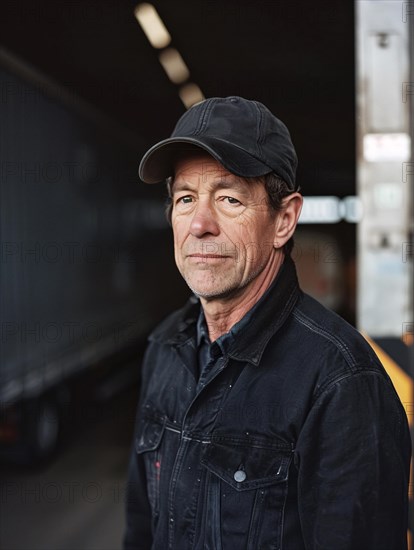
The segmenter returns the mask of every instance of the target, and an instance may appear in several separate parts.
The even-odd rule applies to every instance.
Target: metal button
[[[234,480],[237,482],[243,482],[246,478],[247,477],[245,472],[242,470],[237,470],[234,474]]]

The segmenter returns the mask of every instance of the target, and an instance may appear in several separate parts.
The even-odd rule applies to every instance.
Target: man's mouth
[[[211,258],[226,258],[230,256],[225,255],[213,254],[209,254],[195,253],[197,254],[192,254],[188,255],[189,257],[206,259]]]

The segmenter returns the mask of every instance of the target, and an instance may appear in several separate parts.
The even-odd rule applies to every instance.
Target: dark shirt
[[[217,358],[223,355],[233,339],[235,338],[238,331],[245,326],[248,326],[254,316],[256,308],[256,303],[243,317],[240,321],[233,326],[230,331],[220,336],[215,342],[211,343],[209,336],[208,329],[203,309],[200,304],[200,312],[196,324],[197,331],[196,337],[199,381],[203,383]],[[266,299],[266,295],[271,292],[275,282],[274,280],[269,289],[263,294],[263,299]]]

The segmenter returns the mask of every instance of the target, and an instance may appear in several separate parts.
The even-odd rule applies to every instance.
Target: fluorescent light
[[[167,46],[171,41],[171,37],[153,5],[146,3],[139,3],[134,10],[134,14],[152,46],[159,49]]]
[[[187,109],[193,105],[205,99],[205,98],[200,88],[196,84],[192,83],[188,83],[183,86],[179,89],[179,95],[183,103]]]
[[[362,202],[360,197],[354,196],[350,196],[343,198],[340,205],[342,209],[342,217],[346,222],[351,223],[357,223],[361,221],[363,216],[363,209]]]
[[[410,157],[411,144],[409,135],[404,133],[377,133],[373,134],[366,134],[363,138],[363,145],[364,159],[370,162],[402,162],[409,161]]]
[[[159,55],[159,60],[170,80],[175,84],[179,84],[183,82],[188,79],[189,75],[189,70],[178,51],[173,48],[169,48],[162,51]]]
[[[338,197],[334,196],[312,196],[308,197],[304,197],[303,208],[299,219],[300,223],[336,223],[341,220],[340,207],[339,208],[340,201]]]
[[[304,196],[304,201],[302,211],[299,220],[299,224],[334,224],[344,220],[349,223],[357,223],[361,221],[363,213],[362,208],[362,204],[360,198],[355,196],[349,196],[342,199],[335,196]]]

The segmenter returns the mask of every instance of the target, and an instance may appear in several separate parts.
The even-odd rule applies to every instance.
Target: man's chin
[[[224,285],[220,286],[212,285],[202,285],[192,284],[187,281],[187,284],[192,292],[198,297],[203,299],[207,301],[220,300],[224,300],[232,298],[238,295],[238,294],[244,290],[238,286],[230,285]]]

